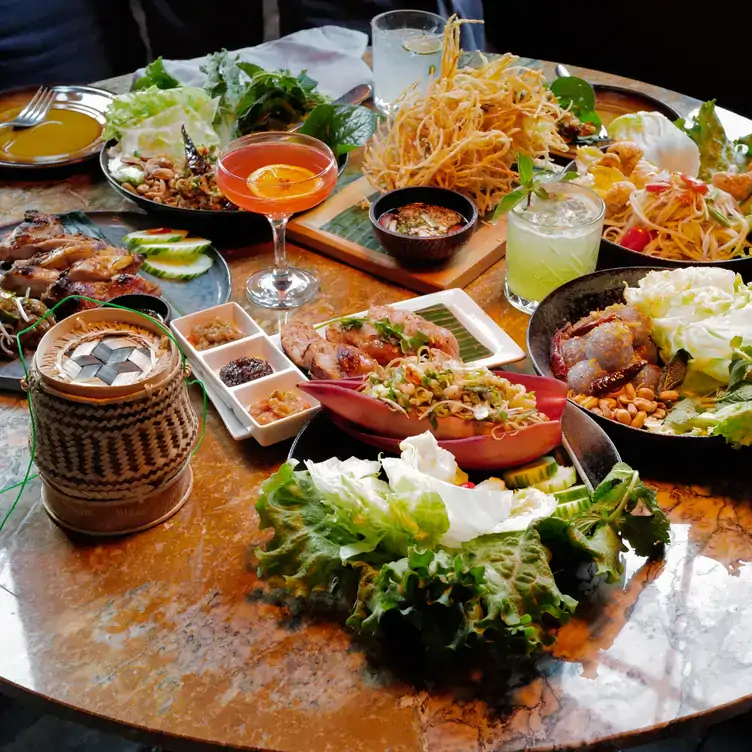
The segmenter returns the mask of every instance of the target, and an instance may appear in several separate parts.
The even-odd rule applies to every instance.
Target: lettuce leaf
[[[160,56],[146,66],[144,74],[132,87],[135,92],[144,89],[154,86],[160,89],[168,89],[175,88],[180,86],[180,82],[166,71],[162,57]]]
[[[567,520],[549,517],[536,519],[520,531],[480,535],[454,547],[439,543],[450,523],[440,495],[428,489],[424,494],[402,495],[374,476],[377,462],[331,460],[324,463],[308,463],[309,471],[299,471],[289,462],[265,483],[257,507],[262,528],[272,527],[276,533],[264,550],[258,550],[259,575],[284,586],[296,596],[337,589],[341,583],[355,577],[359,585],[347,625],[363,635],[383,637],[393,632],[417,634],[427,650],[453,650],[489,641],[511,656],[527,656],[555,639],[557,627],[567,621],[578,605],[574,592],[567,592],[573,574],[583,563],[608,581],[617,581],[623,571],[620,555],[627,541],[639,555],[654,555],[669,539],[669,523],[655,501],[655,494],[641,483],[637,472],[619,462],[595,491],[592,505]]]
[[[752,134],[744,138],[733,141],[729,140],[715,109],[715,100],[705,102],[700,106],[698,114],[690,125],[685,119],[677,120],[676,125],[688,135],[698,145],[701,161],[699,175],[703,180],[709,181],[715,173],[721,171],[746,172],[750,162],[749,144],[752,140]]]

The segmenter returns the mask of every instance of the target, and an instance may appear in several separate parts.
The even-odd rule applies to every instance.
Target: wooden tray
[[[388,254],[377,242],[372,232],[367,210],[359,206],[363,200],[378,195],[364,176],[345,186],[316,208],[291,220],[288,226],[288,237],[347,264],[399,284],[414,291],[425,293],[466,286],[505,255],[506,223],[503,219],[494,224],[480,222],[479,227],[466,247],[446,264],[434,267],[414,268],[404,266]]]

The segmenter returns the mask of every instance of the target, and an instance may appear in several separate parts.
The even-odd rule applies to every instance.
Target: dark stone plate
[[[562,286],[545,298],[531,318],[527,334],[527,347],[530,359],[537,374],[553,377],[550,365],[550,349],[554,333],[568,322],[573,322],[590,312],[612,304],[625,302],[623,292],[625,285],[634,286],[648,273],[659,268],[654,267],[636,267],[605,270],[581,277]],[[725,441],[720,437],[675,436],[659,434],[623,425],[614,420],[599,416],[577,406],[581,410],[588,413],[609,435],[621,450],[629,446],[631,456],[645,452],[659,451],[683,452],[691,448],[695,450],[726,449]],[[571,405],[577,404],[570,400]]]
[[[620,459],[618,451],[606,434],[589,415],[567,403],[562,421],[564,438],[563,447],[577,469],[579,476],[595,487]],[[354,456],[362,459],[375,460],[384,453],[349,436],[337,428],[324,413],[320,413],[303,427],[293,442],[287,459],[322,461],[334,457],[345,459]]]

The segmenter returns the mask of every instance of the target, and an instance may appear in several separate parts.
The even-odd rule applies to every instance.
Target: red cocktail
[[[263,214],[269,219],[273,230],[275,249],[275,268],[258,272],[248,279],[246,289],[249,299],[258,305],[274,308],[292,308],[298,306],[315,295],[318,289],[318,279],[308,272],[287,266],[285,247],[285,230],[288,219],[292,214],[310,209],[328,197],[335,185],[338,172],[336,159],[330,149],[323,143],[309,136],[282,132],[250,134],[232,142],[220,154],[216,174],[217,184],[224,195],[235,204],[248,211]]]

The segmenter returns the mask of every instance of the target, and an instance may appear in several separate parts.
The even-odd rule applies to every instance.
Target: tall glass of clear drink
[[[549,198],[531,197],[531,201],[524,200],[507,213],[506,266],[505,295],[513,306],[528,314],[534,312],[541,300],[558,287],[571,280],[595,271],[601,239],[605,209],[604,201],[591,190],[569,182],[544,183]]]
[[[394,109],[395,102],[403,91],[416,82],[420,91],[425,91],[428,81],[440,71],[443,47],[442,36],[446,21],[437,14],[414,10],[395,10],[378,15],[371,21],[373,49],[374,101],[377,107],[388,114]]]

